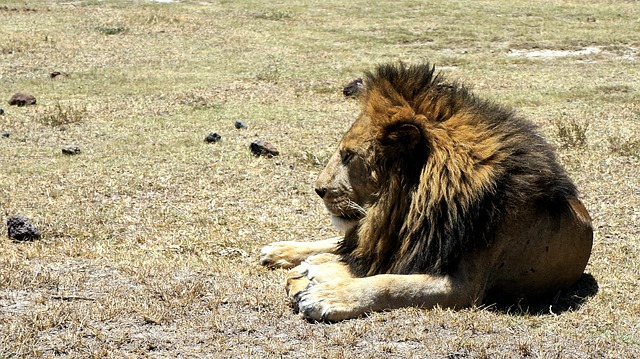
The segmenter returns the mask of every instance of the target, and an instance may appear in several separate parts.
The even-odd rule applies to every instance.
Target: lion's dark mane
[[[577,196],[576,188],[556,161],[552,149],[537,133],[533,124],[518,117],[507,109],[477,98],[465,87],[457,83],[448,83],[428,64],[410,66],[400,65],[381,65],[365,76],[364,91],[360,97],[364,114],[371,118],[371,130],[374,138],[373,151],[369,166],[376,171],[380,189],[357,228],[344,236],[338,251],[356,275],[363,276],[385,273],[407,274],[414,273],[440,274],[450,272],[457,264],[464,253],[490,244],[506,213],[516,210],[526,204],[552,208],[566,205],[566,198]],[[414,135],[418,130],[420,138]]]

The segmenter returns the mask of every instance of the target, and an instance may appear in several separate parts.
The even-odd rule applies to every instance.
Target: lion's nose
[[[316,188],[315,191],[318,195],[319,196],[323,199],[326,194],[327,190],[324,188]]]

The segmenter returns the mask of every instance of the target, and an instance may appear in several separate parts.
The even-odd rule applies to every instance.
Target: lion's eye
[[[344,151],[341,151],[341,160],[343,165],[345,165],[349,163],[354,156],[355,154],[354,152],[346,150],[342,150]]]

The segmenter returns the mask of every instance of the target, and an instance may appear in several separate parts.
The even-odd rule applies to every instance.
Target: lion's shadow
[[[537,303],[521,303],[514,305],[512,304],[507,306],[498,304],[491,306],[489,310],[515,315],[533,315],[560,314],[564,312],[577,310],[591,297],[595,296],[599,292],[599,287],[595,278],[590,273],[583,273],[580,279],[570,287],[562,291],[554,297]]]

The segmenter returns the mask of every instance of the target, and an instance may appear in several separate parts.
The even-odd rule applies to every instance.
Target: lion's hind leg
[[[334,252],[341,237],[337,237],[324,240],[312,242],[305,242],[287,241],[275,242],[267,245],[262,248],[260,254],[260,263],[265,266],[272,268],[281,268],[290,269],[300,264],[305,260],[310,257],[318,254]]]

